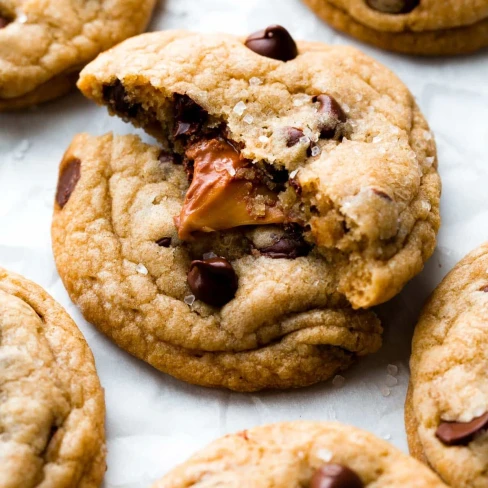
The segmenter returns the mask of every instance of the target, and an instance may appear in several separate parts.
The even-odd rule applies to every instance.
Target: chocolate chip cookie
[[[100,486],[105,470],[104,398],[95,368],[93,357],[82,335],[70,317],[43,289],[22,277],[0,268],[0,426],[0,483],[1,487],[18,488],[47,487],[52,488],[95,488]]]
[[[411,362],[412,375],[406,406],[406,425],[411,453],[431,466],[451,486],[459,488],[485,488],[488,484],[488,242],[462,260],[449,274],[434,292],[423,311],[415,332]]]
[[[338,292],[338,279],[334,263],[328,262],[313,245],[306,241],[301,228],[293,223],[270,223],[266,225],[247,225],[225,230],[192,232],[190,238],[181,233],[181,219],[191,187],[187,177],[192,171],[196,179],[199,169],[158,147],[143,144],[137,136],[117,137],[110,134],[100,137],[77,135],[61,163],[52,230],[53,248],[58,270],[72,299],[80,308],[85,317],[123,348],[159,369],[185,381],[206,386],[220,386],[243,391],[304,386],[326,379],[349,366],[356,358],[376,351],[381,346],[381,325],[372,311],[354,311],[342,293]],[[267,166],[245,167],[259,174],[263,182],[248,184],[264,192],[267,184],[278,184],[276,173]],[[216,209],[224,220],[237,211],[244,216],[240,200],[229,195],[228,208]],[[230,153],[229,161],[234,161],[233,146],[223,139],[211,139],[209,143],[223,145],[215,152]],[[242,180],[235,179],[222,192],[241,191]],[[216,203],[220,194],[210,186],[209,195],[214,190]]]
[[[127,38],[140,33],[145,29],[156,0],[93,0],[89,1],[65,0],[29,0],[8,0],[0,2],[0,111],[17,109],[43,102],[57,97],[67,92],[74,87],[81,68],[100,53]]]
[[[212,232],[227,231],[241,235],[250,227],[259,235],[270,226],[287,227],[285,242],[279,236],[270,241],[252,239],[253,255],[270,257],[270,253],[303,256],[311,251],[325,261],[337,279],[337,289],[356,308],[366,308],[386,301],[399,292],[407,281],[419,272],[434,250],[439,221],[440,184],[434,139],[410,92],[388,69],[353,48],[295,41],[282,26],[271,26],[244,39],[222,34],[209,35],[178,31],[161,32],[137,36],[104,53],[82,71],[78,85],[83,93],[116,114],[144,129],[161,141],[167,154],[161,156],[182,164],[191,182],[176,220],[177,237],[185,243],[211,239]]]
[[[335,28],[361,40],[384,49],[410,54],[425,55],[448,55],[469,53],[488,46],[488,0],[445,0],[441,2],[434,0],[302,0],[319,16]]]
[[[298,421],[262,426],[223,437],[208,446],[154,484],[152,488],[181,488],[190,486],[260,488],[285,488],[293,486],[316,488],[426,488],[447,488],[440,479],[426,467],[369,433],[356,428],[336,423]]]

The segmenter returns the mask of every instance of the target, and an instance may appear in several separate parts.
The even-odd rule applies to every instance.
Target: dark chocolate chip
[[[302,239],[297,238],[285,235],[273,244],[265,248],[259,249],[261,254],[273,259],[295,259],[302,256],[306,256],[310,250],[310,246]]]
[[[0,16],[0,29],[6,27],[11,21],[8,19],[4,17]]]
[[[171,246],[172,238],[170,237],[165,237],[160,239],[155,243],[162,247],[168,248]]]
[[[481,287],[480,291],[487,293],[488,293],[488,285]]]
[[[364,484],[355,472],[345,466],[338,464],[326,464],[316,471],[310,483],[310,488],[363,488]]]
[[[287,127],[286,129],[287,147],[291,147],[296,145],[304,135],[304,133],[302,130],[292,127]]]
[[[167,151],[162,150],[159,155],[158,158],[159,162],[163,164],[169,164],[167,163],[176,164],[181,164],[181,157],[179,154],[166,152]]]
[[[345,113],[337,101],[332,96],[325,94],[324,94],[313,97],[313,103],[318,102],[319,106],[318,113],[327,115],[327,120],[325,120],[320,128],[321,133],[321,137],[329,139],[335,136],[337,126],[346,121],[347,117]]]
[[[467,423],[457,422],[442,422],[439,426],[436,432],[437,438],[444,444],[448,446],[461,445],[468,445],[473,439],[475,435],[483,430],[488,429],[488,411],[485,414]]]
[[[277,25],[272,25],[263,30],[253,33],[246,39],[245,44],[249,49],[260,55],[285,62],[293,59],[297,57],[298,53],[297,47],[295,42],[289,33],[284,27]]]
[[[198,132],[209,115],[204,109],[194,102],[191,98],[186,95],[174,94],[174,101],[175,105],[174,110],[175,123],[173,135],[174,137],[189,136]]]
[[[140,103],[133,103],[128,100],[125,88],[120,80],[116,80],[112,85],[104,85],[102,89],[103,98],[113,110],[121,115],[129,118],[133,118],[137,116],[142,107]]]
[[[393,199],[385,192],[377,189],[373,189],[373,193],[374,193],[380,197],[386,199],[384,200],[393,201]]]
[[[408,13],[415,9],[420,3],[420,0],[367,0],[367,4],[373,9],[383,13],[392,14],[403,14]]]
[[[217,257],[203,260],[196,260],[191,263],[187,278],[190,288],[197,299],[202,301],[212,306],[221,307],[233,299],[238,288],[238,278],[231,264],[224,258]]]
[[[59,176],[56,195],[56,201],[61,208],[62,208],[66,205],[80,178],[81,172],[81,161],[75,158],[65,164]]]

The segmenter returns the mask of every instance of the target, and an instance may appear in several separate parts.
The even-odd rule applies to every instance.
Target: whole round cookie
[[[15,488],[94,488],[100,486],[105,470],[105,443],[104,420],[105,410],[103,392],[98,379],[92,354],[79,330],[65,311],[42,288],[20,276],[0,268],[0,426],[0,483],[2,487]]]
[[[78,85],[84,94],[158,138],[170,157],[183,162],[191,184],[176,223],[179,239],[187,242],[210,232],[251,226],[258,230],[271,225],[293,224],[298,239],[311,246],[335,272],[339,292],[346,296],[355,309],[370,307],[390,299],[401,290],[405,283],[419,272],[434,250],[439,221],[440,184],[434,139],[410,92],[390,70],[353,48],[303,42],[297,44],[283,27],[271,26],[244,39],[222,34],[196,34],[179,30],[140,35],[101,55],[82,71]],[[293,253],[308,253],[305,245]],[[257,243],[258,252],[270,246]]]
[[[441,2],[434,0],[302,0],[320,17],[335,28],[363,41],[384,49],[410,54],[425,55],[452,55],[469,53],[488,46],[488,0],[445,0]]]
[[[75,138],[61,164],[52,228],[53,251],[60,275],[71,297],[87,319],[115,341],[119,346],[163,371],[186,381],[206,386],[220,386],[243,391],[304,386],[326,379],[349,366],[356,358],[376,351],[381,345],[381,327],[374,313],[369,311],[354,311],[338,289],[335,267],[304,241],[298,229],[292,225],[245,226],[225,231],[202,233],[187,241],[180,240],[175,220],[181,213],[189,184],[185,167],[159,148],[143,144],[137,136],[116,137],[110,134],[99,137],[80,135]]]
[[[451,486],[459,488],[485,488],[488,484],[488,242],[462,260],[448,275],[435,291],[423,310],[414,335],[412,356],[410,364],[412,373],[406,407],[405,417],[410,450],[413,455],[427,463]]]
[[[47,101],[62,95],[74,87],[81,68],[102,52],[127,38],[142,32],[149,20],[156,0],[93,0],[89,1],[71,0],[7,0],[0,3],[0,111],[17,109]]]
[[[243,488],[286,488],[294,486],[317,488],[446,488],[445,484],[430,470],[384,441],[365,431],[337,423],[297,421],[263,426],[226,436],[215,441],[154,484],[152,488],[181,488],[189,486]]]

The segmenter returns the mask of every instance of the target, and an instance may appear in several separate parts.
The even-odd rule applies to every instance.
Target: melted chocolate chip
[[[292,127],[287,127],[286,129],[287,147],[292,147],[296,145],[304,135],[303,131],[299,129]]]
[[[4,17],[0,16],[0,29],[6,27],[11,21],[8,19]]]
[[[373,189],[372,191],[378,196],[385,199],[385,200],[392,201],[394,200],[385,192],[381,190]]]
[[[485,414],[467,423],[457,422],[442,422],[439,426],[436,432],[437,438],[444,444],[448,446],[461,445],[468,445],[473,439],[475,435],[483,430],[488,429],[488,411]]]
[[[310,488],[363,488],[364,484],[355,472],[345,466],[338,464],[327,464],[318,469],[315,473],[310,484]]]
[[[158,159],[161,164],[169,164],[167,163],[176,164],[181,164],[181,157],[179,154],[166,152],[167,151],[162,150],[159,155]]]
[[[66,205],[80,178],[81,172],[81,161],[78,159],[73,159],[66,164],[65,164],[59,176],[56,195],[56,201],[61,208],[62,208]]]
[[[480,291],[487,293],[488,293],[488,285],[481,287]]]
[[[289,33],[284,27],[277,25],[272,25],[263,30],[253,33],[246,39],[245,44],[247,48],[262,56],[286,62],[291,60],[297,57],[298,53],[297,47],[295,42]]]
[[[259,249],[261,254],[273,259],[295,259],[302,256],[306,256],[310,250],[310,246],[303,240],[288,236],[284,236],[272,245],[265,248]]]
[[[383,13],[392,14],[403,14],[408,13],[415,9],[420,3],[420,0],[367,0],[367,4],[373,9]]]
[[[183,136],[190,136],[196,133],[201,129],[204,122],[206,121],[208,114],[204,109],[194,102],[191,98],[186,95],[174,94],[175,112],[175,125],[173,134],[175,138]]]
[[[165,237],[160,239],[155,243],[162,247],[168,248],[171,246],[172,238],[170,237]]]
[[[196,298],[212,306],[221,307],[233,299],[238,287],[238,278],[232,266],[226,259],[217,257],[203,260],[196,260],[191,263],[187,278],[189,286]]]
[[[347,120],[347,116],[337,101],[332,97],[326,94],[322,94],[314,97],[311,101],[319,103],[318,113],[327,116],[327,120],[325,120],[320,128],[321,133],[321,137],[329,139],[334,137],[339,124],[343,123]]]
[[[142,108],[141,104],[137,103],[133,103],[128,100],[125,88],[120,80],[116,80],[114,84],[110,85],[104,85],[102,91],[105,102],[116,112],[128,118],[132,118],[136,117]]]

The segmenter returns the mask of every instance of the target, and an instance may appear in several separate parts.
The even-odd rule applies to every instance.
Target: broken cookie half
[[[291,258],[311,253],[324,261],[337,281],[337,290],[356,308],[366,308],[386,301],[400,291],[407,281],[417,274],[434,250],[439,223],[440,180],[437,171],[435,143],[426,123],[407,88],[389,70],[355,49],[314,43],[296,43],[282,26],[271,26],[244,39],[222,34],[200,34],[178,31],[152,33],[133,38],[103,54],[83,70],[78,85],[85,95],[157,138],[165,146],[161,158],[185,169],[189,183],[180,212],[174,218],[178,239],[186,243],[207,239],[215,232],[263,232],[269,228],[280,228],[280,236],[253,249],[252,256]]]

